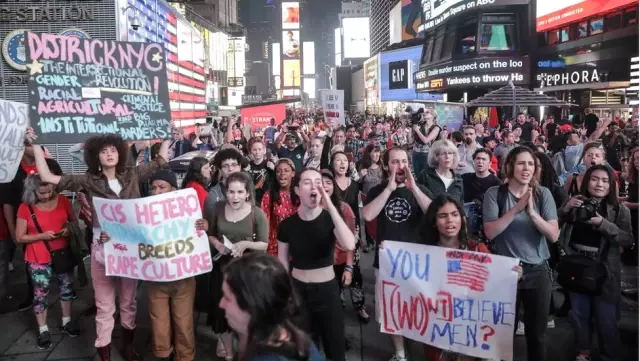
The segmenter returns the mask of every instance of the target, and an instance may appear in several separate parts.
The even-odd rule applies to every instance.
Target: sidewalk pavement
[[[93,291],[90,285],[77,291],[78,298],[73,302],[73,317],[83,333],[74,339],[60,333],[61,317],[56,285],[52,286],[48,322],[52,336],[53,346],[47,350],[39,350],[36,345],[37,328],[34,315],[31,310],[0,315],[0,327],[6,327],[5,331],[0,333],[0,361],[98,360],[94,346],[95,336],[95,316],[85,313],[93,304]],[[346,294],[347,306],[345,310],[346,333],[352,347],[347,356],[348,361],[387,361],[393,352],[389,337],[379,332],[379,325],[373,321],[373,296],[374,292],[372,263],[373,253],[363,255],[361,262],[365,279],[366,302],[372,321],[365,325],[360,324]],[[621,318],[620,327],[623,344],[623,361],[638,360],[638,303],[624,298],[621,307]],[[556,319],[556,328],[548,330],[547,336],[548,352],[548,361],[574,361],[573,334],[568,318]],[[143,360],[153,361],[146,294],[146,288],[143,283],[139,288],[138,303],[136,345]],[[206,315],[196,315],[197,321],[196,332],[196,360],[208,361],[215,360],[216,337],[205,324]],[[26,286],[24,276],[24,266],[15,261],[16,270],[9,275],[12,279],[11,293],[16,304],[24,298]],[[112,361],[121,361],[120,348],[122,344],[119,322],[117,319],[113,339]],[[514,361],[526,361],[526,346],[523,336],[515,336]],[[411,361],[424,361],[421,344],[411,342],[409,356]],[[638,285],[638,267],[625,270],[622,281]],[[560,303],[562,298],[561,294],[555,294],[556,302]]]

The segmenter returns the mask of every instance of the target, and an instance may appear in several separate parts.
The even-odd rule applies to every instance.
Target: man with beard
[[[516,147],[515,141],[515,137],[513,131],[505,129],[502,134],[503,138],[503,143],[499,144],[495,149],[494,154],[498,159],[500,167],[501,168],[504,163],[505,158],[509,151]]]
[[[525,141],[530,142],[532,141],[532,134],[533,126],[529,120],[524,113],[519,113],[517,116],[517,123],[516,128],[522,129],[521,130],[521,134],[520,138]]]
[[[409,161],[407,153],[404,149],[397,147],[391,147],[382,157],[384,182],[374,187],[368,192],[362,214],[366,221],[376,220],[377,224],[376,244],[383,249],[383,240],[391,240],[415,243],[421,243],[419,232],[419,225],[431,201],[426,195],[426,189],[416,183],[409,167]],[[403,336],[391,335],[395,353],[390,360],[397,361],[406,361]],[[376,320],[381,321],[381,290],[376,287]],[[377,251],[374,258],[374,267],[378,278],[378,269],[379,255]]]
[[[460,145],[458,149],[460,158],[460,161],[457,169],[457,173],[461,175],[474,172],[473,155],[476,150],[481,147],[476,141],[476,129],[472,126],[465,126],[463,129],[464,144]]]

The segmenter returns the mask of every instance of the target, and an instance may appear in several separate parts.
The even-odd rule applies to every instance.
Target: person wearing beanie
[[[196,288],[195,276],[179,280],[167,282],[147,282],[148,305],[152,334],[152,348],[154,356],[161,360],[193,361],[195,357],[195,339],[193,323],[193,310]],[[172,192],[178,189],[177,179],[174,173],[165,168],[154,173],[151,178],[151,195],[157,195]]]

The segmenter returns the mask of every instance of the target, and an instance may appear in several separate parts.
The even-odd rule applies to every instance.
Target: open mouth
[[[312,192],[310,196],[311,201],[315,203],[317,202],[318,198],[318,193],[316,192]]]

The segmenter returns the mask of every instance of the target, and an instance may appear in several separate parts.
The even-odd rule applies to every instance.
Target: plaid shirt
[[[359,139],[353,138],[345,140],[345,148],[353,153],[355,163],[359,162],[362,155],[361,153],[361,149],[365,147],[367,144],[367,142]]]

